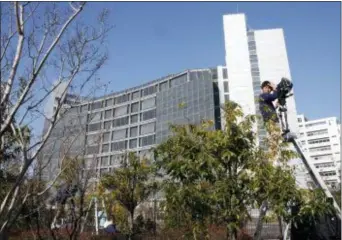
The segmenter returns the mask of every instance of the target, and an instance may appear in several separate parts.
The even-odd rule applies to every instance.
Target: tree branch
[[[22,103],[26,96],[28,92],[31,88],[45,63],[51,53],[70,24],[83,9],[85,3],[80,6],[80,7],[66,22],[53,42],[50,46],[42,60],[39,65],[37,69],[37,71],[33,72],[33,74],[26,87],[16,104],[9,115],[4,122],[3,126],[1,126],[0,135],[1,136],[4,132],[7,127],[12,120],[17,111],[22,104]],[[9,91],[5,91],[5,95],[7,92],[7,99],[12,85],[12,81],[9,88],[9,86],[5,89]],[[22,39],[21,43],[23,41],[23,37]],[[21,48],[22,50],[22,45]]]
[[[0,106],[2,106],[6,104],[9,98],[15,76],[17,72],[17,69],[19,65],[21,58],[24,42],[24,26],[22,26],[23,16],[23,7],[17,2],[15,2],[15,11],[17,23],[17,30],[19,35],[18,40],[17,48],[10,75],[7,81],[6,87],[2,97],[1,99]],[[0,135],[1,137],[4,132],[4,131],[8,126],[10,121],[8,121],[8,123],[4,125],[6,126],[1,127]],[[19,11],[20,8],[20,13]]]

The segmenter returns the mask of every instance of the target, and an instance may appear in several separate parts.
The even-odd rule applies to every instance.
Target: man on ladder
[[[292,89],[293,85],[291,81],[283,77],[280,82],[277,86],[269,81],[265,81],[261,84],[261,88],[262,92],[259,96],[259,109],[261,113],[264,123],[267,129],[268,124],[266,123],[271,122],[276,123],[276,125],[280,124],[284,141],[292,143],[299,154],[301,158],[313,180],[316,186],[320,188],[324,191],[326,195],[332,202],[337,212],[337,217],[341,220],[340,212],[340,208],[332,196],[329,190],[319,174],[316,169],[310,161],[309,163],[309,158],[302,150],[296,139],[295,135],[291,133],[288,126],[287,117],[286,98],[293,95],[289,94]],[[276,102],[279,112],[279,117],[277,113],[276,108],[273,103]],[[269,134],[274,134],[269,130],[268,128]]]

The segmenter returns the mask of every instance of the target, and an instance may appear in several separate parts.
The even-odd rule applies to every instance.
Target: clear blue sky
[[[224,44],[222,15],[229,13],[236,13],[237,9],[247,15],[248,23],[253,29],[274,28],[280,27],[284,29],[292,77],[295,87],[296,100],[298,113],[302,113],[311,119],[334,116],[340,117],[340,77],[340,40],[340,28],[341,8],[339,2],[294,2],[264,3],[246,2],[239,3],[227,2],[205,2],[127,3],[93,2],[88,5],[83,17],[92,14],[105,7],[111,11],[110,22],[115,25],[109,36],[109,60],[104,68],[99,72],[102,80],[111,80],[110,89],[114,91],[125,89],[163,76],[190,68],[213,67],[219,65],[224,65]]]

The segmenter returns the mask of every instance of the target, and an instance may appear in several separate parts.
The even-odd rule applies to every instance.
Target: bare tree
[[[72,93],[76,96],[84,95],[86,91],[90,93],[99,88],[97,73],[107,60],[105,40],[110,27],[107,23],[108,10],[100,13],[94,26],[83,24],[82,15],[86,6],[85,2],[73,3],[7,2],[1,2],[1,50],[0,54],[1,62],[0,129],[1,156],[0,163],[0,170],[6,172],[11,163],[15,163],[16,171],[15,178],[9,185],[8,189],[0,197],[0,235],[10,228],[18,217],[18,210],[32,197],[42,196],[50,189],[63,171],[61,169],[55,178],[46,184],[44,188],[34,191],[29,188],[23,187],[32,175],[32,170],[35,161],[48,142],[51,134],[63,115],[68,109],[64,108],[67,94]],[[33,126],[41,125],[44,121],[48,123],[41,136],[35,132]],[[59,99],[55,102],[50,102],[57,88],[61,89]],[[14,158],[8,158],[5,154],[13,147],[17,148]],[[54,109],[50,112],[43,108],[47,104],[54,104]],[[13,142],[12,146],[7,145],[10,140]],[[75,97],[74,102],[81,101]]]

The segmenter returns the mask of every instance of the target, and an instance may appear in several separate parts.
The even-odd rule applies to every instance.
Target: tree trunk
[[[131,240],[133,235],[134,227],[134,211],[130,212],[130,222],[131,226],[130,227],[129,240]]]
[[[263,226],[263,221],[265,216],[268,209],[268,203],[267,201],[263,201],[261,206],[259,210],[259,216],[254,235],[254,240],[259,240],[261,239],[261,235]]]
[[[236,238],[236,232],[228,228],[227,227],[226,238],[228,240],[235,240]]]
[[[278,215],[277,217],[278,219],[279,230],[280,236],[279,234],[279,239],[283,239],[283,227],[282,220],[281,216]]]

